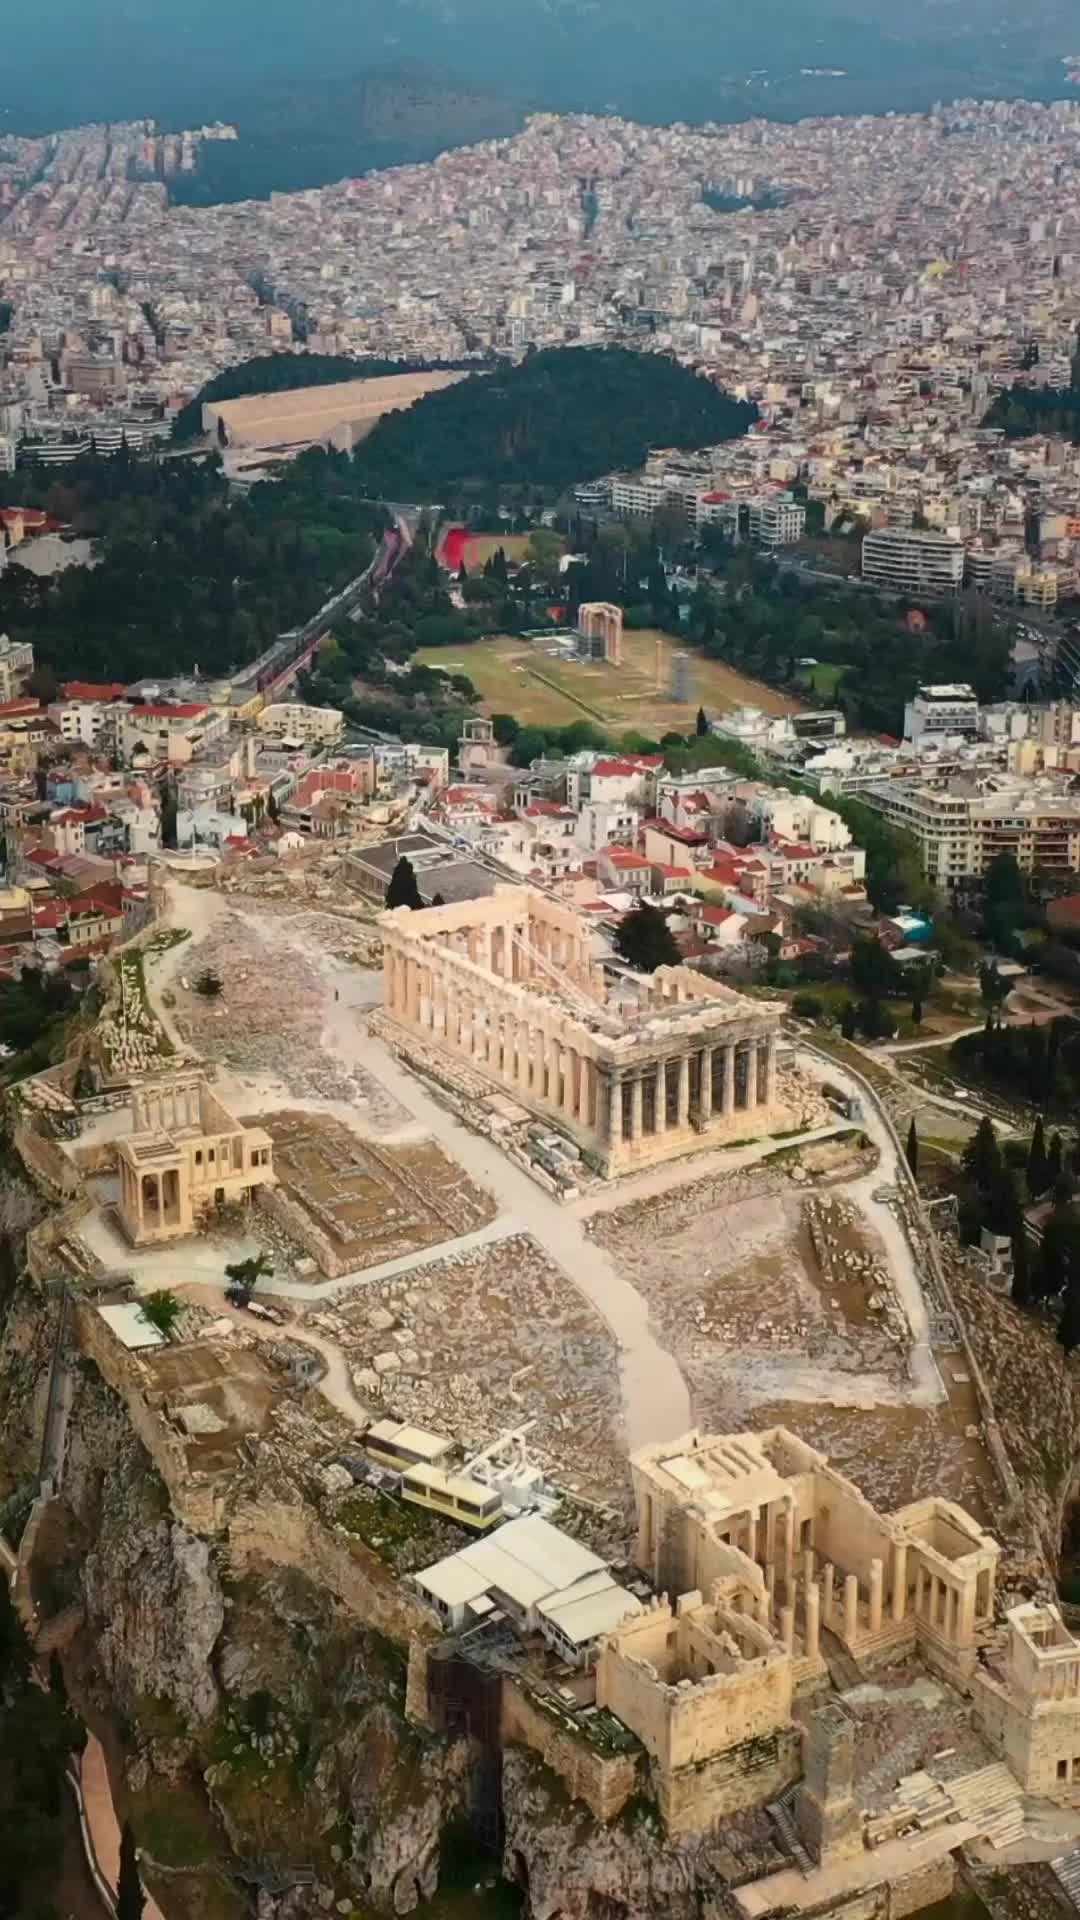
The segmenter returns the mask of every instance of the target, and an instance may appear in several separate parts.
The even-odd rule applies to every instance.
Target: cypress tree
[[[913,1178],[917,1179],[918,1171],[918,1156],[919,1146],[917,1130],[914,1115],[912,1115],[909,1126],[906,1147],[906,1159]]]
[[[406,906],[415,910],[423,906],[414,869],[407,856],[402,855],[395,865],[386,890],[385,904],[388,909]]]
[[[984,1116],[962,1156],[965,1171],[983,1194],[992,1193],[1000,1181],[1002,1170],[1000,1149],[992,1123],[988,1116]]]
[[[703,707],[699,707],[697,716],[696,727],[697,736],[701,737],[708,735],[708,721]]]
[[[129,1823],[125,1822],[121,1835],[119,1872],[116,1901],[116,1920],[140,1920],[145,1906],[145,1898],[139,1873],[134,1837]]]
[[[1026,1164],[1026,1174],[1029,1192],[1033,1198],[1039,1198],[1046,1190],[1049,1183],[1043,1118],[1040,1114],[1036,1120]]]
[[[1060,1132],[1055,1132],[1051,1137],[1047,1159],[1047,1168],[1048,1184],[1052,1187],[1061,1177],[1063,1165],[1063,1144]]]

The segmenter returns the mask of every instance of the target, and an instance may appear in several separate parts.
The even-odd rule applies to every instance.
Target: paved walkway
[[[81,1757],[80,1776],[87,1825],[100,1872],[108,1884],[115,1889],[118,1884],[121,1831],[116,1815],[103,1748],[93,1733],[88,1732],[86,1746]],[[164,1920],[161,1910],[151,1896],[147,1893],[142,1920]]]

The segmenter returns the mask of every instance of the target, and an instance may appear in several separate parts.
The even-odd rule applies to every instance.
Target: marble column
[[[902,1620],[906,1611],[907,1587],[907,1543],[896,1542],[893,1549],[893,1581],[891,1601],[892,1620],[897,1623]]]
[[[577,1113],[578,1124],[587,1129],[591,1124],[591,1111],[592,1107],[591,1092],[592,1062],[582,1054],[579,1058],[579,1067]]]
[[[747,1051],[746,1094],[746,1108],[748,1112],[756,1110],[758,1103],[758,1052],[757,1043],[750,1042]]]
[[[883,1564],[880,1558],[872,1558],[870,1565],[870,1628],[873,1633],[880,1630],[882,1622],[883,1582]]]
[[[821,1586],[822,1606],[822,1618],[827,1626],[829,1623],[833,1608],[834,1598],[834,1568],[832,1563],[826,1563],[823,1569]]]
[[[699,1098],[699,1112],[701,1119],[707,1121],[712,1116],[713,1047],[704,1047],[700,1059]]]
[[[784,1508],[783,1523],[783,1581],[785,1596],[791,1597],[794,1581],[795,1529],[795,1515],[793,1506],[789,1504]]]
[[[794,1608],[788,1603],[780,1609],[780,1618],[781,1638],[785,1650],[790,1656],[794,1649]]]
[[[655,1132],[659,1135],[666,1133],[667,1121],[667,1062],[660,1062],[656,1068],[654,1101],[655,1119]]]
[[[735,1046],[730,1044],[724,1048],[722,1108],[724,1116],[729,1116],[735,1111]]]
[[[812,1582],[806,1589],[805,1602],[805,1655],[810,1658],[815,1658],[819,1655],[820,1645],[821,1598],[819,1588],[816,1582]]]
[[[577,1076],[582,1068],[580,1058],[573,1049],[567,1048],[563,1052],[564,1066],[563,1097],[562,1104],[565,1115],[571,1121],[575,1119],[577,1099]]]
[[[765,1099],[767,1104],[771,1106],[775,1103],[777,1096],[777,1035],[771,1034],[767,1042],[766,1057],[766,1078]]]
[[[678,1099],[677,1118],[679,1127],[685,1129],[689,1123],[689,1091],[690,1087],[689,1058],[684,1054],[678,1061]]]
[[[520,1090],[526,1094],[530,1091],[532,1035],[527,1026],[523,1023],[518,1025],[516,1035],[517,1059],[517,1080]]]
[[[844,1588],[844,1636],[849,1645],[856,1636],[858,1629],[858,1601],[859,1597],[858,1580],[856,1574],[848,1574],[845,1579]]]
[[[631,1140],[636,1143],[641,1140],[643,1127],[643,1084],[641,1074],[636,1072],[631,1082],[631,1114],[630,1118]]]

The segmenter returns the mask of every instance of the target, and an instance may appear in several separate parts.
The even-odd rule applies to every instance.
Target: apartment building
[[[862,545],[862,570],[864,581],[894,592],[938,596],[958,593],[963,581],[965,551],[960,541],[947,534],[893,527],[874,530],[864,537]]]
[[[904,740],[919,748],[923,743],[930,744],[944,736],[960,734],[974,736],[979,733],[980,715],[978,700],[971,686],[965,683],[920,685],[913,700],[905,705]]]
[[[257,724],[262,731],[293,741],[304,743],[335,744],[340,741],[344,730],[344,716],[339,709],[309,705],[297,702],[268,704],[259,714]]]
[[[751,541],[762,546],[771,547],[793,544],[804,536],[806,521],[806,508],[788,493],[767,495],[750,501],[748,509],[748,530]]]
[[[1020,782],[1004,773],[982,777],[960,776],[944,782],[896,780],[865,788],[859,798],[917,841],[926,878],[939,887],[953,889],[984,875],[996,855],[1013,854],[1023,872],[1053,875],[1080,872],[1080,798],[1073,796],[1064,782],[1047,777]]]

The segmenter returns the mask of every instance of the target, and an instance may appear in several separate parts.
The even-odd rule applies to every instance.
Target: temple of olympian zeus
[[[619,666],[622,661],[622,641],[624,618],[622,607],[611,603],[591,602],[580,605],[577,620],[578,630],[591,645],[599,644],[601,656],[607,664]]]
[[[795,1117],[777,1098],[776,1054],[780,1012],[680,966],[660,968],[649,977],[597,966],[592,955],[592,930],[578,915],[530,887],[505,885],[485,899],[420,910],[398,908],[379,918],[384,944],[384,1002],[387,1015],[501,1085],[524,1106],[559,1121],[608,1177],[693,1150],[791,1129]]]

